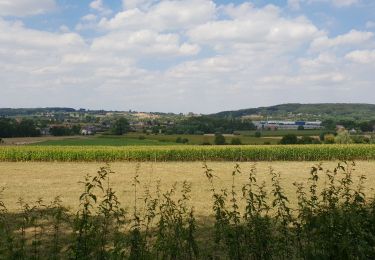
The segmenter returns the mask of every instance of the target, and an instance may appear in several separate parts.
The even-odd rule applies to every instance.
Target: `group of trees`
[[[257,127],[250,121],[245,121],[238,119],[232,119],[220,118],[208,116],[201,116],[199,117],[191,117],[176,123],[175,125],[167,129],[167,133],[174,134],[204,134],[213,133],[230,134],[235,131],[248,130],[253,130]]]
[[[339,120],[327,119],[322,122],[322,125],[325,129],[330,130],[334,130],[336,129],[336,125],[341,125],[345,127],[347,129],[358,129],[364,132],[371,132],[375,130],[374,128],[375,124],[375,120],[364,121],[344,120]]]
[[[0,137],[2,138],[17,137],[33,137],[38,136],[41,134],[34,121],[29,119],[24,119],[20,121],[14,120],[16,119],[4,118],[0,118]]]
[[[79,135],[80,133],[81,127],[78,125],[74,125],[70,127],[65,126],[61,125],[62,126],[54,126],[49,129],[51,135],[56,136],[62,136]]]
[[[302,138],[298,138],[295,134],[288,134],[284,136],[283,136],[281,140],[280,139],[280,144],[317,144],[321,143],[320,140],[317,139],[309,136],[303,136]]]

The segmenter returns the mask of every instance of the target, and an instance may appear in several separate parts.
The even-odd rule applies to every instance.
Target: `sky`
[[[254,0],[250,1],[232,0],[70,0],[0,0],[0,107],[68,107],[93,109],[207,113],[287,103],[321,103],[325,102],[356,103],[375,103],[375,0]]]

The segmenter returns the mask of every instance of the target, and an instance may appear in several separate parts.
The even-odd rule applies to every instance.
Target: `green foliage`
[[[0,137],[6,138],[9,137],[33,137],[38,136],[40,135],[40,131],[38,130],[34,121],[29,119],[24,119],[20,121],[17,121],[13,119],[5,118],[0,118]]]
[[[298,209],[292,209],[280,183],[280,174],[270,169],[272,187],[270,192],[266,192],[264,183],[258,185],[255,165],[248,174],[248,182],[242,186],[242,196],[238,196],[235,192],[236,188],[233,180],[231,192],[215,187],[213,170],[204,165],[205,174],[208,179],[212,192],[213,208],[215,218],[214,229],[214,236],[217,249],[222,248],[222,253],[213,253],[212,258],[218,257],[222,254],[227,254],[227,259],[369,259],[375,256],[373,245],[375,238],[374,227],[369,228],[373,222],[375,212],[373,208],[374,203],[373,199],[368,200],[363,192],[364,188],[365,176],[359,176],[359,181],[355,185],[353,175],[355,163],[340,162],[333,170],[325,171],[320,164],[311,168],[307,191],[303,183],[295,183],[298,200]],[[233,179],[238,175],[243,174],[238,164],[232,174]],[[319,178],[324,178],[329,181],[323,187],[319,187]],[[241,199],[246,201],[245,207],[241,211],[237,203]],[[246,212],[242,217],[237,213],[240,211]],[[271,206],[275,211],[270,212]]]
[[[242,143],[240,138],[234,137],[236,138],[232,138],[231,143],[231,145],[241,145]]]
[[[186,138],[178,137],[176,139],[176,143],[180,143],[185,144],[189,142],[190,141]]]
[[[184,133],[187,134],[203,134],[214,133],[218,132],[231,134],[235,131],[242,130],[251,130],[255,129],[254,124],[250,121],[245,121],[237,119],[233,119],[221,118],[210,116],[201,116],[197,117],[191,117],[187,119],[177,122],[175,126],[171,130],[176,134]]]
[[[130,130],[129,123],[127,119],[123,117],[117,118],[113,125],[112,129],[112,133],[116,135],[121,135],[125,134]]]
[[[262,135],[262,133],[260,131],[256,131],[254,135],[254,137],[260,138]]]
[[[81,127],[79,125],[75,125],[71,127],[69,127],[61,125],[62,126],[54,126],[50,128],[50,134],[54,136],[65,136],[76,135],[80,134]]]
[[[335,143],[340,144],[348,144],[353,143],[353,140],[351,138],[349,133],[347,132],[349,131],[340,131],[335,138]]]
[[[331,144],[335,143],[335,135],[331,134],[328,134],[324,135],[324,143],[327,144]]]
[[[247,109],[243,109],[235,111],[226,111],[215,114],[215,116],[223,118],[237,118],[249,115],[261,115],[264,117],[271,116],[274,118],[288,118],[291,114],[298,115],[298,119],[311,120],[319,119],[325,121],[325,119],[333,120],[331,124],[322,123],[326,126],[330,126],[327,128],[333,130],[338,120],[360,121],[373,120],[375,119],[375,104],[348,104],[332,103],[308,104],[290,103],[288,104],[284,104],[272,106]]]
[[[288,135],[283,136],[281,140],[280,139],[280,144],[296,144],[298,143],[298,139],[296,135],[292,134],[288,134]]]
[[[215,134],[215,138],[214,141],[215,145],[224,145],[226,142],[225,137],[221,134]]]
[[[105,161],[196,161],[200,161],[203,159],[217,161],[268,161],[272,160],[287,161],[308,161],[331,160],[368,160],[375,159],[375,146],[370,144],[354,144],[345,146],[339,145],[315,145],[279,145],[245,146],[189,146],[185,145],[165,146],[139,146],[117,147],[95,146],[86,147],[80,146],[0,146],[0,161]]]
[[[298,126],[297,130],[304,130],[305,129],[304,126],[300,125],[301,126]]]

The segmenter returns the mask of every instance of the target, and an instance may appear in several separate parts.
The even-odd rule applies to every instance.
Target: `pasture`
[[[92,136],[84,138],[80,137],[62,138],[55,140],[48,140],[38,142],[38,145],[45,146],[78,146],[82,145],[93,146],[118,146],[141,145],[177,145],[176,140],[177,138],[186,139],[188,140],[188,144],[193,145],[210,144],[214,144],[214,135],[177,135],[151,134],[147,135],[142,133],[129,133],[123,136],[103,135]],[[230,144],[233,138],[239,138],[242,144],[247,145],[277,144],[280,140],[280,136],[273,137],[271,136],[257,138],[257,137],[245,135],[225,135],[226,142]]]

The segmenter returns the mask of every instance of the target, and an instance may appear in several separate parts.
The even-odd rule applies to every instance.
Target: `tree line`
[[[18,121],[14,119],[4,118],[0,118],[0,137],[2,138],[17,137],[31,137],[40,136],[41,132],[40,131],[37,127],[34,121],[30,119],[24,119],[20,121]]]

